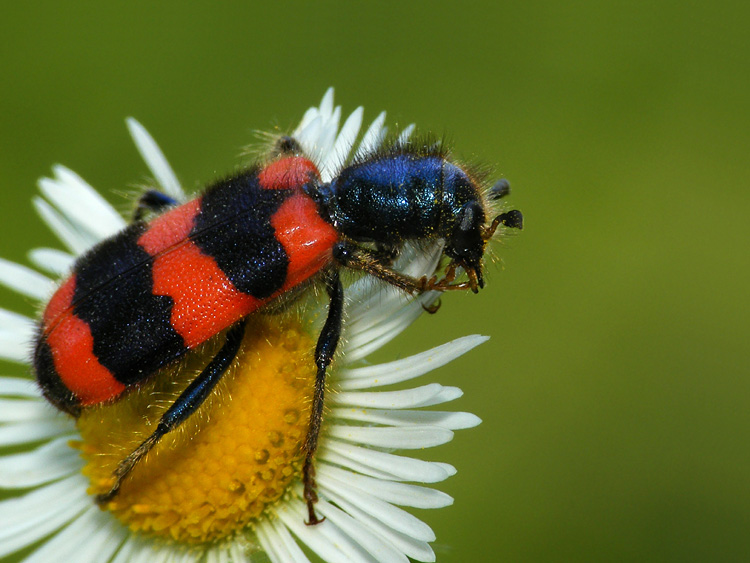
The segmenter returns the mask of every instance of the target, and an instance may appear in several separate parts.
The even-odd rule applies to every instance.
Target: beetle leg
[[[403,274],[384,265],[379,259],[377,251],[373,251],[347,242],[340,242],[333,247],[333,257],[341,265],[354,269],[363,271],[411,294],[417,294],[423,292],[423,280]]]
[[[162,437],[176,428],[181,424],[201,406],[231,364],[237,354],[245,332],[245,323],[241,322],[233,327],[227,332],[226,341],[216,356],[211,360],[198,377],[197,376],[162,416],[154,432],[118,465],[113,475],[115,481],[109,492],[96,496],[96,503],[104,504],[116,496],[124,479],[136,465],[158,442]]]
[[[439,296],[436,300],[429,305],[423,304],[422,305],[423,310],[429,314],[432,315],[438,312],[442,305],[441,299]]]
[[[323,412],[326,377],[326,371],[331,362],[337,346],[341,332],[344,297],[343,290],[337,270],[332,270],[326,277],[326,287],[330,300],[328,314],[323,328],[317,342],[315,353],[315,362],[317,371],[308,432],[303,447],[305,454],[303,473],[304,497],[306,501],[308,510],[308,520],[307,525],[314,525],[326,520],[317,517],[313,506],[318,499],[316,490],[315,471],[313,460],[317,448]]]
[[[142,220],[147,212],[153,212],[157,213],[162,211],[169,207],[178,205],[180,203],[173,198],[157,190],[149,189],[140,196],[133,214],[132,219],[134,222]]]
[[[445,276],[441,279],[434,275],[430,278],[425,277],[417,278],[403,274],[381,263],[376,253],[369,249],[346,242],[340,242],[333,247],[333,258],[343,266],[363,271],[411,294],[420,294],[431,291],[465,290],[469,289],[475,292],[477,287],[476,274],[468,274],[471,279],[467,282],[454,283],[457,265],[453,263],[448,265]]]

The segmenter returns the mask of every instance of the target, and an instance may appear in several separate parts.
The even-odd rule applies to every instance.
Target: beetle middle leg
[[[104,504],[116,496],[125,477],[127,477],[140,460],[155,446],[162,437],[175,429],[192,415],[204,402],[234,360],[238,352],[245,333],[245,322],[240,322],[227,331],[225,343],[217,354],[202,371],[200,375],[196,377],[162,416],[154,432],[123,460],[119,464],[113,474],[115,482],[107,493],[97,495],[96,502],[100,504]]]
[[[308,525],[314,525],[322,522],[326,518],[318,519],[313,506],[318,499],[316,488],[314,458],[317,448],[322,419],[325,392],[326,372],[332,360],[340,338],[343,315],[344,294],[337,270],[332,270],[326,274],[326,287],[330,300],[328,314],[323,328],[317,342],[315,353],[315,362],[317,370],[308,431],[303,447],[305,455],[303,470],[304,497],[306,501],[308,510]]]

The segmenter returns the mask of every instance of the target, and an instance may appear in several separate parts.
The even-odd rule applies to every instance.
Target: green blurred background
[[[460,472],[441,487],[457,498],[453,508],[421,514],[435,529],[438,561],[750,561],[750,393],[748,338],[750,83],[750,20],[746,3],[622,2],[341,3],[138,3],[80,1],[65,7],[48,1],[4,6],[0,14],[0,188],[2,192],[0,255],[23,262],[28,247],[54,245],[54,238],[37,220],[30,204],[37,180],[56,162],[67,164],[124,209],[124,192],[148,174],[126,133],[123,118],[135,115],[158,140],[185,185],[196,187],[234,168],[240,147],[253,140],[252,130],[291,127],[331,84],[346,113],[364,104],[368,121],[387,108],[391,125],[415,122],[424,130],[450,134],[459,156],[495,165],[514,187],[509,203],[525,212],[526,230],[495,249],[502,259],[481,295],[449,295],[438,315],[423,319],[378,357],[400,356],[469,333],[491,334],[493,340],[435,375],[438,381],[466,391],[453,407],[477,413],[485,422],[425,457],[452,462]],[[29,314],[33,306],[2,289],[2,305]],[[22,373],[20,367],[3,363],[4,373]]]

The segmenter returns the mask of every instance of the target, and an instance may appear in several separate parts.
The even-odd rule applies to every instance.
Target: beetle
[[[51,298],[41,317],[34,347],[33,367],[44,396],[58,408],[76,417],[87,407],[112,401],[201,344],[225,331],[225,340],[218,353],[163,414],[152,434],[118,464],[111,489],[96,498],[101,505],[114,498],[126,476],[163,436],[178,427],[197,410],[232,363],[241,345],[247,316],[282,305],[290,294],[314,283],[322,283],[329,298],[328,312],[314,351],[316,376],[308,431],[303,444],[303,484],[310,525],[321,522],[313,507],[317,500],[314,464],[323,410],[326,375],[342,331],[344,292],[339,273],[342,268],[365,272],[414,295],[427,291],[470,290],[476,293],[483,285],[482,260],[488,242],[499,226],[522,228],[522,214],[516,210],[501,213],[489,221],[490,200],[502,198],[510,191],[504,179],[487,190],[439,146],[431,143],[393,143],[378,151],[353,159],[329,182],[323,182],[316,166],[293,137],[280,137],[268,160],[215,183],[193,200],[181,204],[153,189],[142,194],[130,225],[82,255]],[[393,268],[393,260],[407,241],[442,241],[448,262],[443,276],[412,278]],[[460,267],[466,273],[467,281],[456,281]],[[146,221],[148,211],[156,216]]]

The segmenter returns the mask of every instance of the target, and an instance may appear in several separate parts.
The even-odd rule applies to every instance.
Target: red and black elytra
[[[164,435],[177,427],[200,406],[235,358],[244,334],[244,318],[273,305],[292,290],[317,280],[325,285],[330,301],[328,314],[317,343],[314,359],[317,371],[309,429],[304,444],[303,484],[311,525],[320,522],[313,508],[317,500],[313,461],[322,418],[326,371],[337,347],[342,325],[344,293],[338,273],[342,267],[363,271],[414,295],[431,290],[479,289],[483,286],[482,263],[485,247],[499,225],[521,229],[522,214],[514,209],[488,220],[488,201],[508,195],[507,181],[501,180],[483,195],[480,183],[433,144],[395,144],[349,163],[331,182],[322,182],[318,170],[293,138],[281,137],[270,161],[213,184],[201,196],[181,205],[162,193],[147,191],[140,200],[132,225],[84,253],[45,307],[36,340],[33,367],[44,396],[57,407],[77,417],[85,407],[108,402],[227,328],[226,341],[218,353],[164,414],[152,434],[117,466],[111,491],[96,498],[102,504],[113,498],[132,469]],[[391,262],[406,241],[444,240],[444,253],[450,260],[443,277],[414,279],[393,269]],[[147,222],[141,219],[145,210],[164,212]],[[458,266],[466,272],[469,281],[454,282]]]

